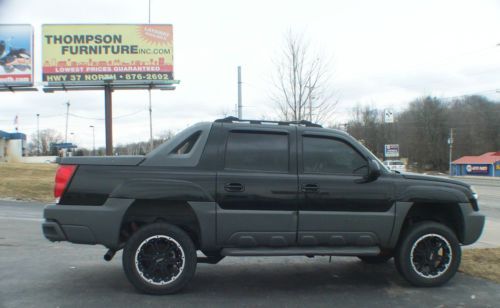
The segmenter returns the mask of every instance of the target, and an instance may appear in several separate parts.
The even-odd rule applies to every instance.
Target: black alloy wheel
[[[143,292],[153,294],[169,294],[177,292],[185,286],[191,280],[195,273],[197,260],[196,249],[190,237],[181,229],[173,225],[162,223],[155,223],[147,226],[140,229],[128,240],[123,253],[123,267],[126,275],[130,282],[138,289]]]

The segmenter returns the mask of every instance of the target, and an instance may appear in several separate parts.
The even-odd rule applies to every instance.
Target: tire
[[[461,258],[461,247],[454,232],[448,227],[442,224],[434,222],[427,221],[415,224],[409,227],[400,240],[396,251],[395,260],[395,264],[398,271],[408,282],[415,286],[422,287],[432,287],[442,285],[451,279],[456,273],[459,267]]]
[[[196,269],[197,261],[196,249],[190,237],[182,230],[176,226],[163,223],[155,223],[147,226],[140,229],[128,240],[124,249],[122,262],[124,271],[128,279],[134,287],[143,292],[151,294],[171,294],[177,292],[187,285],[194,275]]]
[[[391,255],[379,255],[375,256],[358,256],[359,259],[365,263],[370,264],[381,264],[385,263],[390,260],[393,256]]]

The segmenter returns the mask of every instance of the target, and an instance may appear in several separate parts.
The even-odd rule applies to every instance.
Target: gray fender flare
[[[196,184],[188,181],[164,179],[134,179],[125,182],[118,186],[111,194],[110,198],[123,199],[131,199],[175,201],[186,201],[193,211],[197,219],[200,230],[200,235],[201,249],[208,250],[212,250],[216,244],[216,204],[213,199],[213,197]]]

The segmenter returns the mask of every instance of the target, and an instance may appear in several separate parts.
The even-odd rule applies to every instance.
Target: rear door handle
[[[312,193],[319,192],[320,190],[320,186],[317,184],[303,184],[301,188],[302,192],[306,192]]]
[[[224,185],[224,189],[228,192],[243,192],[244,190],[244,185],[239,183],[227,183]]]

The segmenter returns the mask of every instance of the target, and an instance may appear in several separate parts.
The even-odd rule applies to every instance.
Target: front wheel
[[[396,252],[395,259],[395,263],[398,270],[407,281],[416,286],[425,287],[430,287],[442,285],[452,278],[457,271],[460,264],[461,256],[461,248],[454,232],[449,228],[443,224],[427,221],[429,222],[421,222],[411,226],[405,233],[401,239]]]
[[[138,230],[128,241],[124,249],[122,262],[125,273],[130,282],[138,289],[146,293],[155,294],[170,294],[178,291],[186,285],[193,277],[196,269],[197,259],[195,246],[189,236],[182,230],[175,226],[163,223],[156,223],[144,227]]]

